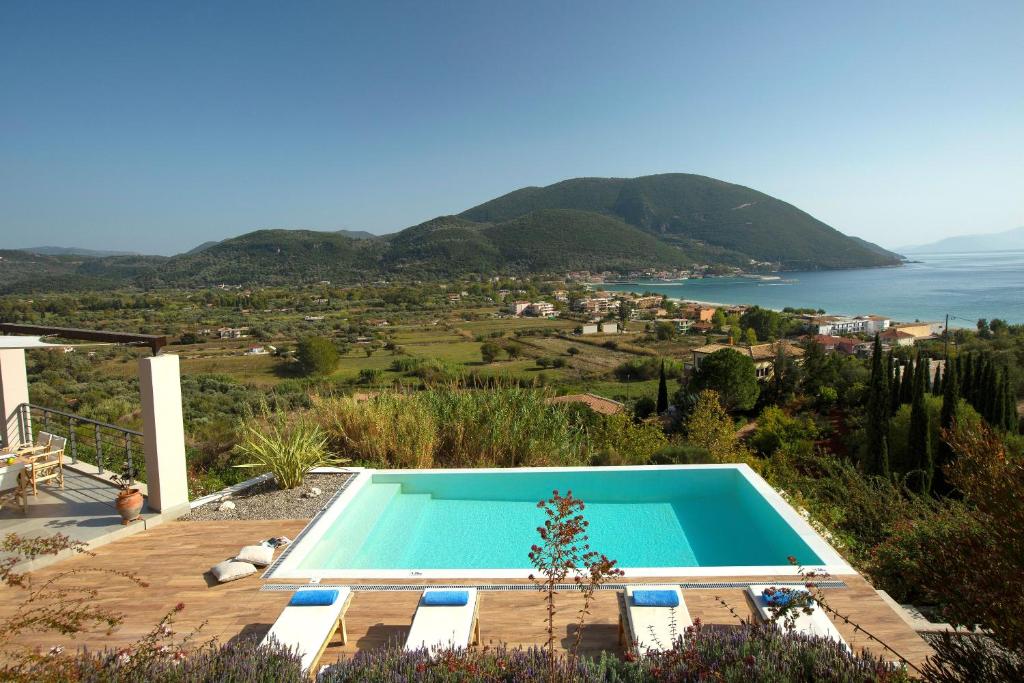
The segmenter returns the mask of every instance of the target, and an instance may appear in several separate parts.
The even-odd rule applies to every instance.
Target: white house
[[[547,317],[556,315],[556,311],[554,305],[548,302],[532,302],[524,311],[526,314],[538,317]]]
[[[520,300],[512,302],[509,306],[509,310],[513,315],[520,316],[525,312],[527,308],[531,306],[531,302],[527,301]]]
[[[596,324],[586,324],[582,326],[582,334],[586,335],[591,334],[597,334],[599,330],[599,326],[595,323]]]

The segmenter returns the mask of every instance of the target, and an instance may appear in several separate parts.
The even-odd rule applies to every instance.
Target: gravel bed
[[[276,483],[271,479],[225,499],[235,503],[235,509],[222,511],[218,509],[223,501],[217,501],[195,508],[181,520],[251,520],[306,519],[312,518],[347,480],[352,475],[348,474],[307,474],[301,487],[289,490],[278,489]],[[319,496],[311,497],[307,495],[313,487],[321,490]]]

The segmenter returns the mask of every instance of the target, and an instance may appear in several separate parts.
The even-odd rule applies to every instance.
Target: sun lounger
[[[685,630],[693,623],[678,585],[645,585],[641,586],[627,586],[624,594],[619,624],[620,643],[627,647],[634,647],[642,651],[654,649],[659,650],[671,648],[675,640],[685,634]]]
[[[264,644],[273,641],[296,650],[300,657],[303,671],[315,672],[315,667],[328,644],[340,627],[342,644],[348,642],[344,619],[352,597],[351,588],[339,586],[324,586],[298,589],[263,640]],[[326,603],[330,591],[337,591],[330,604],[295,604],[302,602]]]
[[[832,639],[842,644],[849,650],[849,646],[842,637],[832,622],[821,607],[815,606],[811,614],[806,614],[800,609],[794,607],[793,614],[795,618],[793,630],[798,633]],[[773,617],[770,604],[763,595],[764,590],[775,586],[768,584],[754,584],[747,588],[760,617],[765,622],[773,622]],[[784,627],[782,617],[778,621],[780,627]],[[794,590],[803,590],[801,587]]]
[[[431,652],[452,648],[464,648],[479,642],[478,601],[476,588],[444,589],[428,589],[422,593],[405,646],[405,650],[416,650],[425,648]]]

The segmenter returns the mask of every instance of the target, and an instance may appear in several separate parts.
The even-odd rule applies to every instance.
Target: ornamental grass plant
[[[248,418],[241,423],[239,430],[239,442],[234,449],[237,454],[249,459],[249,462],[233,465],[239,468],[253,468],[272,473],[279,487],[283,489],[292,489],[301,485],[307,472],[316,467],[339,465],[347,461],[328,453],[328,437],[321,427],[303,415],[279,413],[271,414],[265,412],[261,415]]]

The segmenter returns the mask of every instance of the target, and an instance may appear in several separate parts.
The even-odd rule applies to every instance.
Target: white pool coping
[[[804,569],[837,576],[856,575],[855,571],[827,541],[773,488],[746,464],[709,464],[705,465],[671,465],[603,467],[442,469],[409,470],[401,469],[386,470],[350,468],[356,478],[321,513],[314,517],[300,535],[264,576],[265,579],[305,579],[313,581],[324,579],[369,579],[392,580],[441,579],[526,579],[534,570],[526,568],[472,569],[463,568],[411,570],[407,569],[306,569],[298,567],[344,511],[360,490],[370,482],[374,474],[403,474],[436,475],[463,473],[509,474],[529,472],[620,471],[731,469],[738,471],[824,563],[819,565],[803,565]],[[773,566],[620,567],[626,578],[653,577],[800,576],[800,566]]]

